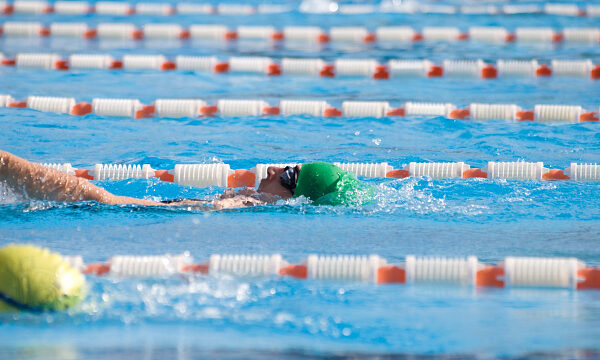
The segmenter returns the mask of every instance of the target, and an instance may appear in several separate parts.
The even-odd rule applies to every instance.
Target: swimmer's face
[[[278,196],[283,199],[287,199],[292,197],[292,192],[288,189],[281,185],[281,176],[285,169],[281,167],[274,167],[272,166],[267,168],[267,177],[260,182],[258,190],[259,192],[266,193],[273,195]],[[296,165],[296,171],[299,172],[300,170],[300,165]]]

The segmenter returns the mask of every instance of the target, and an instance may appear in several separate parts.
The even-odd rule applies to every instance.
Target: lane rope
[[[329,63],[319,58],[283,58],[279,61],[268,57],[249,57],[237,56],[222,60],[215,56],[187,56],[179,55],[171,59],[161,55],[125,55],[120,59],[107,54],[71,54],[65,59],[54,53],[19,53],[13,58],[9,58],[0,53],[0,65],[49,70],[78,70],[93,69],[116,70],[148,70],[167,71],[172,70],[215,73],[219,74],[228,73],[259,74],[269,76],[279,76],[283,75],[324,77],[329,78],[349,76],[355,77],[359,76],[380,80],[395,78],[416,77],[435,78],[444,77],[461,79],[468,78],[494,79],[498,78],[563,76],[568,77],[588,77],[592,79],[600,79],[600,64],[594,64],[591,59],[570,60],[554,59],[548,64],[540,64],[536,59],[526,60],[499,59],[493,63],[480,60],[444,60],[438,65],[426,59],[391,59],[382,64],[375,59],[348,59],[338,58]]]
[[[418,33],[414,28],[407,26],[383,26],[375,28],[371,33],[366,27],[358,26],[330,27],[328,31],[316,26],[285,26],[280,30],[268,25],[250,26],[246,25],[231,29],[224,25],[193,24],[186,28],[177,23],[149,23],[138,27],[131,23],[100,23],[94,28],[83,22],[54,22],[46,26],[39,22],[23,22],[5,21],[0,28],[0,34],[6,38],[49,37],[113,40],[117,39],[124,40],[211,40],[215,41],[260,40],[279,43],[283,42],[293,44],[323,44],[328,43],[345,44],[370,44],[374,43],[389,44],[420,42],[446,42],[471,41],[500,45],[513,42],[535,44],[545,43],[596,44],[600,43],[600,27],[568,27],[558,31],[550,27],[518,27],[512,32],[501,26],[477,26],[468,28],[464,33],[457,27],[423,27]]]
[[[543,162],[512,161],[490,161],[482,168],[473,168],[464,162],[411,162],[396,169],[386,162],[375,163],[339,162],[333,163],[344,170],[354,173],[357,177],[372,178],[389,178],[398,179],[410,177],[428,177],[432,179],[466,179],[473,178],[546,181],[553,180],[600,181],[600,164],[572,163],[565,169],[553,169],[544,167]],[[142,179],[157,178],[162,181],[170,182],[184,186],[209,187],[213,186],[234,188],[249,187],[258,187],[261,181],[267,177],[269,167],[273,166],[277,167],[294,166],[302,163],[286,163],[256,164],[252,169],[233,169],[227,163],[177,164],[171,170],[155,170],[148,164],[95,164],[92,169],[75,168],[69,163],[43,163],[44,166],[72,175],[90,180],[121,180],[137,178]]]
[[[11,2],[0,2],[0,14],[6,15],[19,14],[33,14],[38,15],[55,13],[62,15],[82,15],[91,14],[115,16],[150,15],[201,15],[205,14],[226,15],[280,14],[299,10],[303,12],[313,13],[351,15],[392,13],[454,15],[458,14],[469,15],[514,15],[537,14],[577,17],[600,17],[600,4],[589,4],[581,7],[576,4],[555,3],[533,4],[479,5],[421,4],[396,4],[383,3],[379,5],[369,4],[339,4],[333,8],[321,9],[303,6],[292,6],[284,4],[261,4],[257,6],[240,3],[197,4],[187,3],[139,3],[131,4],[127,2],[109,1],[86,2],[82,1],[56,1],[52,3],[41,0],[18,0]]]
[[[588,266],[582,261],[572,257],[507,257],[495,264],[486,264],[479,261],[476,256],[460,257],[439,257],[407,255],[402,263],[390,263],[384,258],[377,255],[322,255],[312,254],[299,264],[288,263],[280,254],[212,254],[207,262],[195,263],[189,252],[178,255],[148,256],[114,256],[104,263],[94,263],[86,265],[80,256],[63,257],[65,260],[86,274],[103,275],[119,278],[138,277],[164,277],[185,274],[193,275],[228,276],[251,278],[287,276],[299,279],[308,279],[326,281],[362,282],[380,284],[438,284],[464,286],[505,288],[536,287],[561,288],[581,290],[600,290],[600,268]]]
[[[91,114],[102,116],[129,117],[137,119],[154,117],[167,118],[176,118],[210,116],[232,117],[247,116],[272,116],[309,115],[319,117],[369,117],[380,118],[384,117],[439,116],[451,119],[470,120],[496,120],[576,123],[581,122],[598,122],[600,109],[588,110],[576,105],[536,105],[530,110],[525,110],[514,104],[494,104],[472,103],[462,109],[450,103],[438,103],[406,102],[398,107],[392,107],[388,101],[343,101],[340,108],[331,105],[325,100],[280,100],[276,107],[263,100],[220,99],[212,105],[200,99],[158,99],[147,106],[137,99],[105,98],[94,98],[91,103],[83,102],[76,102],[75,98],[61,97],[30,96],[24,101],[15,100],[11,95],[0,95],[0,107],[19,108],[27,108],[39,111],[80,116]]]

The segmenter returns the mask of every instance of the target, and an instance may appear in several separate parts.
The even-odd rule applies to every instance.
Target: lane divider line
[[[536,44],[543,43],[596,44],[600,43],[600,27],[567,27],[559,30],[549,27],[516,27],[513,33],[501,26],[473,26],[463,32],[457,27],[423,27],[418,33],[414,28],[406,26],[380,26],[371,31],[364,27],[332,27],[327,30],[314,26],[286,26],[279,30],[272,26],[252,26],[246,25],[231,29],[224,25],[193,24],[186,28],[177,23],[148,23],[139,27],[131,23],[100,23],[94,28],[83,22],[53,22],[46,26],[39,22],[5,21],[0,28],[0,35],[7,38],[42,37],[50,37],[95,39],[168,40],[210,40],[221,41],[258,40],[278,42],[305,43],[353,43],[357,44],[431,42],[449,42],[472,41],[498,45],[514,42]]]
[[[436,103],[406,102],[398,107],[393,107],[386,101],[343,101],[339,109],[322,100],[280,100],[276,107],[262,100],[219,99],[215,104],[208,104],[200,99],[158,99],[150,104],[142,104],[138,99],[94,98],[91,103],[79,102],[69,97],[57,97],[29,96],[25,101],[15,100],[11,95],[0,95],[0,107],[27,108],[39,111],[81,116],[92,114],[103,116],[130,117],[137,119],[153,117],[168,118],[176,118],[210,116],[245,116],[306,115],[330,117],[376,117],[440,116],[451,119],[470,120],[496,120],[576,123],[581,122],[598,122],[600,109],[586,110],[582,106],[568,105],[536,105],[530,110],[525,110],[514,104],[494,104],[472,103],[464,108],[458,108],[450,103]]]
[[[500,59],[493,63],[487,63],[482,60],[443,60],[439,66],[428,60],[418,60],[392,59],[383,64],[374,59],[336,59],[330,64],[319,58],[283,58],[279,61],[266,57],[231,57],[223,61],[214,56],[176,56],[171,60],[162,55],[124,55],[120,60],[108,54],[71,54],[65,59],[54,53],[19,53],[13,58],[6,58],[0,52],[0,65],[50,70],[74,70],[93,69],[116,70],[141,70],[210,72],[218,74],[231,73],[251,73],[272,76],[290,75],[295,76],[310,76],[331,78],[349,76],[358,76],[381,80],[410,77],[419,77],[436,78],[441,77],[493,79],[507,77],[545,77],[556,76],[600,78],[600,64],[594,64],[591,59],[569,60],[556,59],[547,64],[539,64],[537,60],[510,60]]]
[[[243,15],[288,13],[297,10],[311,12],[316,10],[287,5],[269,4],[261,4],[256,6],[240,3],[197,4],[185,3],[137,3],[132,5],[128,2],[116,1],[112,2],[102,1],[93,2],[77,1],[65,1],[59,0],[52,3],[42,0],[17,0],[10,2],[0,2],[0,14],[6,15],[19,14],[30,14],[41,15],[54,13],[64,15],[82,15],[91,14],[117,16],[148,15],[160,15],[164,16],[179,15],[200,15],[204,14],[227,15]],[[427,14],[450,15],[506,15],[539,14],[575,17],[600,17],[600,4],[589,4],[580,7],[576,4],[545,3],[539,4],[478,5],[416,4],[408,3],[399,5],[345,4],[340,4],[336,11],[321,12],[322,14],[337,15],[377,14],[386,13]]]
[[[489,161],[484,168],[474,168],[463,162],[411,162],[396,169],[386,162],[376,163],[334,163],[339,167],[360,177],[373,178],[387,178],[428,177],[434,179],[467,179],[472,178],[543,181],[552,180],[600,181],[600,164],[591,164],[571,163],[567,169],[553,169],[544,167],[543,162],[509,161],[505,162]],[[164,181],[186,186],[203,187],[213,186],[234,188],[247,187],[258,187],[261,181],[267,177],[267,169],[272,166],[279,167],[294,166],[302,163],[257,164],[252,169],[231,169],[230,165],[223,163],[195,164],[177,164],[171,170],[155,170],[148,164],[97,164],[91,169],[79,169],[72,167],[70,163],[45,163],[44,166],[72,175],[91,180],[122,180],[135,178],[148,179],[154,177]]]
[[[458,257],[408,255],[400,263],[390,263],[383,257],[376,255],[324,255],[312,254],[299,264],[289,263],[279,254],[212,254],[206,262],[195,263],[189,252],[178,255],[139,256],[135,255],[115,255],[103,263],[85,264],[81,256],[63,256],[65,260],[85,274],[118,278],[142,277],[162,277],[186,274],[191,275],[230,276],[242,278],[289,277],[303,280],[357,282],[380,284],[419,284],[506,288],[521,288],[525,287],[552,288],[579,290],[600,290],[600,268],[589,266],[579,259],[571,257],[517,257],[509,256],[495,264],[486,264],[479,261],[476,256]]]

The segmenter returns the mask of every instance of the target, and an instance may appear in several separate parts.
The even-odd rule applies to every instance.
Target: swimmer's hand
[[[219,197],[218,199],[212,201],[208,200],[202,200],[188,199],[166,204],[161,202],[161,205],[174,206],[189,206],[193,208],[205,210],[215,210],[241,208],[267,204],[276,202],[278,199],[269,195],[260,193],[252,189],[244,189],[237,191],[230,189],[226,189]]]
[[[237,195],[232,197],[222,198],[213,202],[213,207],[218,210],[223,209],[239,208],[260,205],[264,204],[264,202],[252,196]]]
[[[245,188],[237,191],[233,189],[226,189],[220,197],[214,203],[215,207],[220,206],[225,206],[221,208],[233,208],[247,206],[253,206],[265,204],[273,204],[280,200],[280,197],[267,193],[257,191],[251,188]]]
[[[251,188],[244,188],[236,191],[236,190],[229,188],[228,188],[221,194],[219,198],[220,200],[225,199],[232,198],[238,196],[243,196],[254,197],[261,193],[259,193],[255,190]]]

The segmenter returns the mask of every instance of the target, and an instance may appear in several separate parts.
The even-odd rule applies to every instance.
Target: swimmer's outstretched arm
[[[122,196],[118,196],[92,184],[85,179],[66,174],[56,170],[45,167],[40,164],[33,163],[4,151],[0,150],[0,181],[6,182],[8,186],[32,199],[62,202],[93,201],[110,204],[165,205],[153,201]]]
[[[143,199],[115,195],[91,183],[85,179],[73,176],[26,160],[7,152],[0,150],[0,182],[4,182],[16,191],[25,195],[32,199],[62,202],[95,201],[108,204],[136,204],[150,206],[173,206],[188,205],[197,209],[214,210],[252,206],[273,202],[264,194],[257,194],[255,190],[246,189],[239,192],[228,190],[217,200],[209,201],[188,200],[171,204],[167,204]]]

